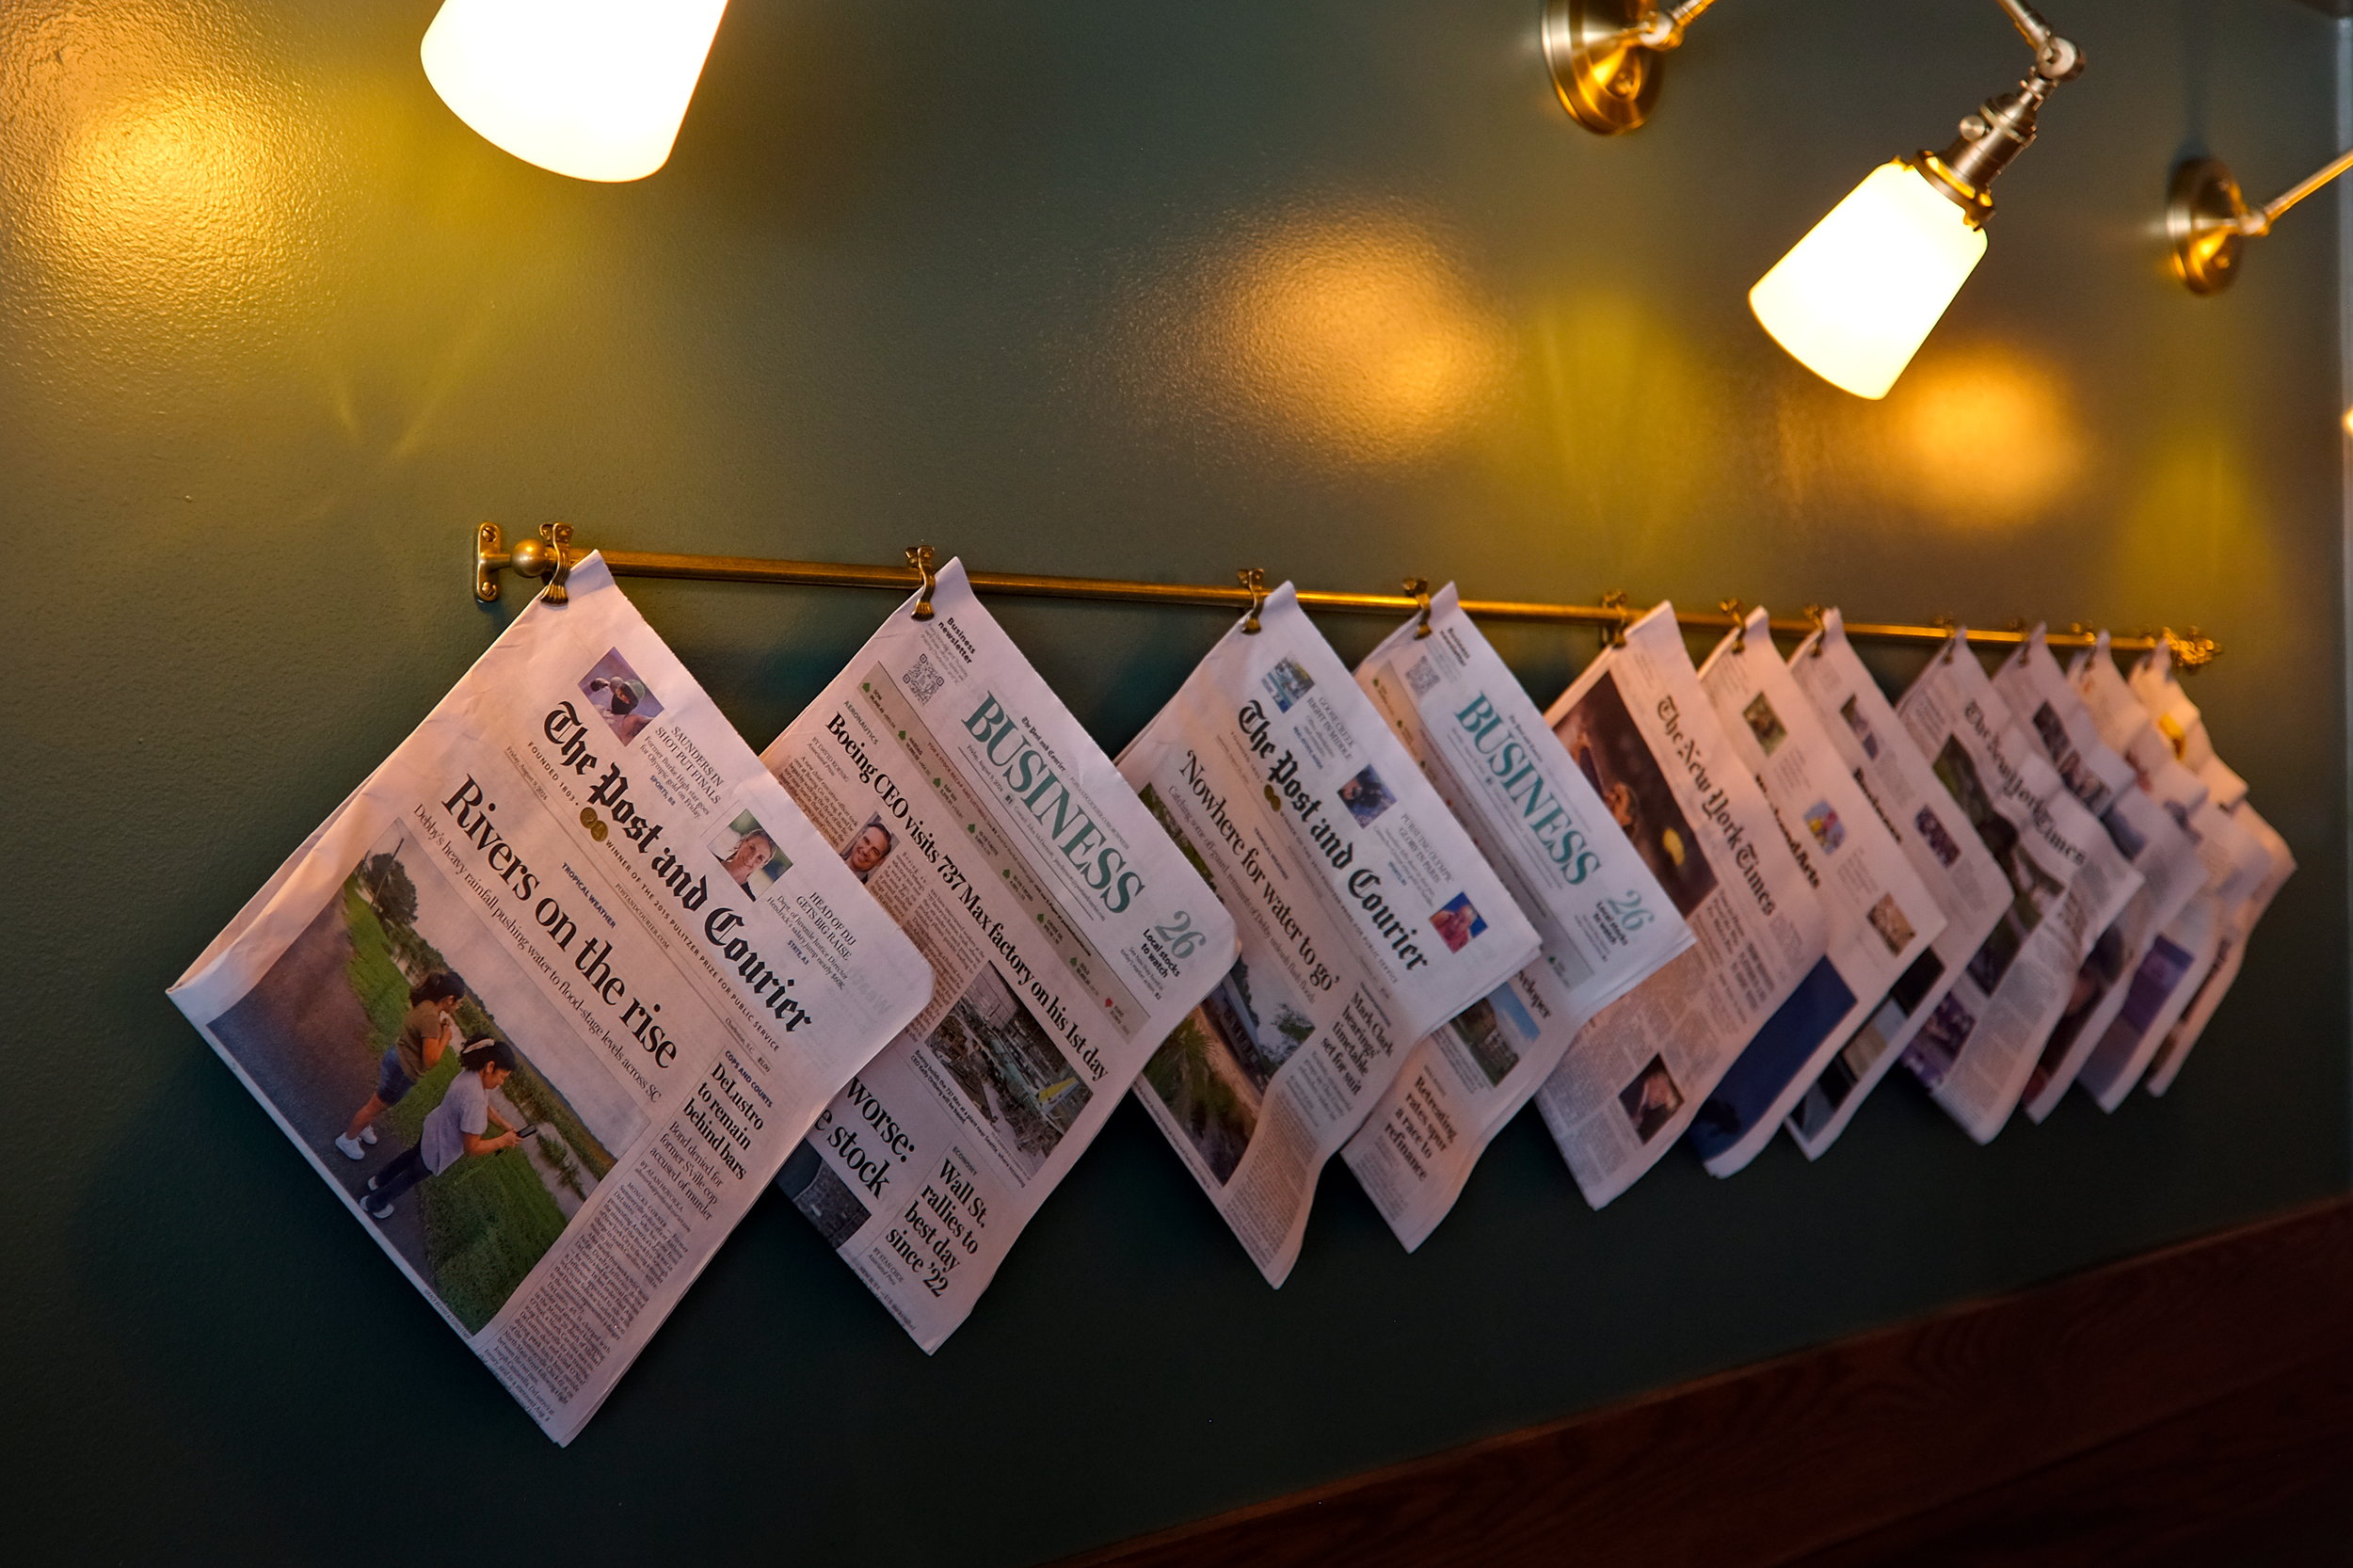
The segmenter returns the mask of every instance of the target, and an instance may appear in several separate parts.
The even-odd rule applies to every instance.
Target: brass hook
[[[910,617],[917,621],[929,621],[934,616],[932,598],[936,586],[934,551],[926,543],[905,547],[904,555],[907,565],[919,573],[920,580],[916,604]]]
[[[1246,634],[1257,634],[1261,630],[1260,615],[1264,607],[1268,595],[1263,568],[1256,567],[1238,568],[1237,576],[1242,587],[1252,598],[1241,630]]]
[[[1431,616],[1432,584],[1425,578],[1417,576],[1404,579],[1402,584],[1405,594],[1416,600],[1417,615],[1416,640],[1425,639],[1432,635]]]
[[[1628,597],[1623,589],[1604,590],[1600,598],[1600,607],[1606,611],[1615,612],[1617,618],[1604,632],[1605,647],[1621,648],[1627,646],[1625,633],[1634,619]]]
[[[1746,648],[1745,629],[1746,607],[1743,601],[1737,598],[1726,598],[1719,600],[1718,609],[1731,619],[1735,639],[1731,648],[1736,654],[1744,653]]]
[[[1809,602],[1801,606],[1801,613],[1812,629],[1810,657],[1818,658],[1822,656],[1826,648],[1827,625],[1824,607],[1818,603]]]
[[[1961,642],[1961,629],[1957,621],[1948,616],[1937,615],[1930,617],[1930,624],[1947,632],[1947,639],[1938,658],[1939,664],[1949,664]]]
[[[2159,635],[2173,661],[2185,674],[2194,673],[2211,664],[2223,650],[2217,639],[2204,635],[2194,625],[2178,634],[2169,628],[2162,629]]]
[[[572,529],[568,522],[552,521],[540,524],[538,531],[540,537],[546,542],[552,565],[547,584],[539,597],[551,603],[563,606],[568,602],[568,579],[571,561],[566,549],[572,536]]]

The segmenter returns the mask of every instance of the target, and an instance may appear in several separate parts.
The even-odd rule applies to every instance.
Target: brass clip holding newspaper
[[[1404,579],[1402,584],[1404,592],[1416,601],[1417,622],[1415,636],[1417,640],[1425,639],[1432,635],[1431,616],[1432,584],[1427,578],[1416,576]]]
[[[1818,603],[1809,602],[1801,606],[1801,614],[1811,629],[1812,647],[1811,657],[1820,658],[1824,651],[1825,644],[1823,635],[1826,631],[1826,619],[1824,607]]]
[[[1737,597],[1730,597],[1719,600],[1718,609],[1731,621],[1736,639],[1732,645],[1732,651],[1737,654],[1744,653],[1747,645],[1744,633],[1747,604]]]
[[[2220,655],[2222,648],[2216,638],[2203,635],[2194,624],[2179,634],[2168,627],[2160,630],[2158,639],[2168,649],[2175,665],[2186,673],[2203,668]]]
[[[911,613],[911,619],[927,622],[934,615],[932,597],[936,587],[934,551],[926,543],[905,547],[904,555],[908,566],[919,573],[920,581],[915,607]]]
[[[1604,632],[1604,645],[1613,648],[1626,647],[1625,632],[1635,619],[1627,594],[1621,589],[1609,589],[1600,595],[1600,606],[1604,611],[1614,613],[1615,618]]]
[[[1237,575],[1241,586],[1250,596],[1250,601],[1241,629],[1245,634],[1257,634],[1261,630],[1260,616],[1268,596],[1264,570],[1257,566],[1238,568]]]
[[[1949,664],[1956,651],[1965,640],[1965,634],[1961,631],[1959,624],[1953,617],[1940,615],[1931,617],[1931,625],[1946,634],[1946,640],[1939,658],[1940,662]]]

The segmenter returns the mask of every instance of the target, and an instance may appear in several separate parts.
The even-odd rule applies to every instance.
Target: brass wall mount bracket
[[[503,596],[499,571],[511,570],[521,576],[543,580],[541,594],[550,603],[568,603],[567,582],[569,570],[587,552],[571,549],[572,529],[568,522],[554,521],[540,524],[536,537],[519,538],[510,551],[505,547],[500,524],[487,520],[476,525],[473,536],[473,571],[474,598],[481,603],[496,602]]]

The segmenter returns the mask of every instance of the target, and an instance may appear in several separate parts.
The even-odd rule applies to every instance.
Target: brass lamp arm
[[[1995,0],[2037,54],[2037,73],[2052,81],[2069,80],[2080,73],[2084,62],[2081,51],[2071,41],[2059,36],[2046,20],[2022,0]]]
[[[2244,210],[2238,217],[2238,232],[2251,237],[2266,235],[2275,222],[2289,210],[2353,168],[2353,150],[2349,150],[2272,200],[2259,207]]]

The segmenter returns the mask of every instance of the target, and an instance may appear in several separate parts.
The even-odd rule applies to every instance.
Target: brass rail
[[[601,557],[616,576],[866,588],[906,594],[925,584],[918,567],[604,550]],[[1257,594],[1242,581],[1225,585],[967,570],[974,590],[989,594],[1217,608],[1240,614],[1251,610]],[[485,603],[499,599],[501,570],[545,581],[560,595],[562,576],[591,548],[573,543],[568,524],[543,524],[539,537],[519,539],[509,549],[497,523],[484,522],[473,530],[474,593]],[[1475,618],[1622,629],[1643,612],[1612,592],[1595,605],[1464,599],[1463,609]],[[2127,653],[2169,645],[2177,667],[2200,669],[2221,653],[2220,644],[2193,628],[2110,636],[2111,648]],[[1414,595],[1299,589],[1298,601],[1310,610],[1401,616],[1421,609],[1426,600]],[[1951,626],[1847,620],[1849,637],[1881,642],[1940,645],[1950,635]],[[1728,631],[1739,622],[1735,608],[1676,610],[1678,623],[1695,629]],[[1975,648],[2013,648],[2025,640],[2025,629],[2015,623],[2001,629],[1970,628],[1966,638]],[[2078,626],[2045,633],[2054,648],[2090,648],[2095,634]],[[1774,633],[1799,639],[1815,630],[1812,618],[1773,618]]]

